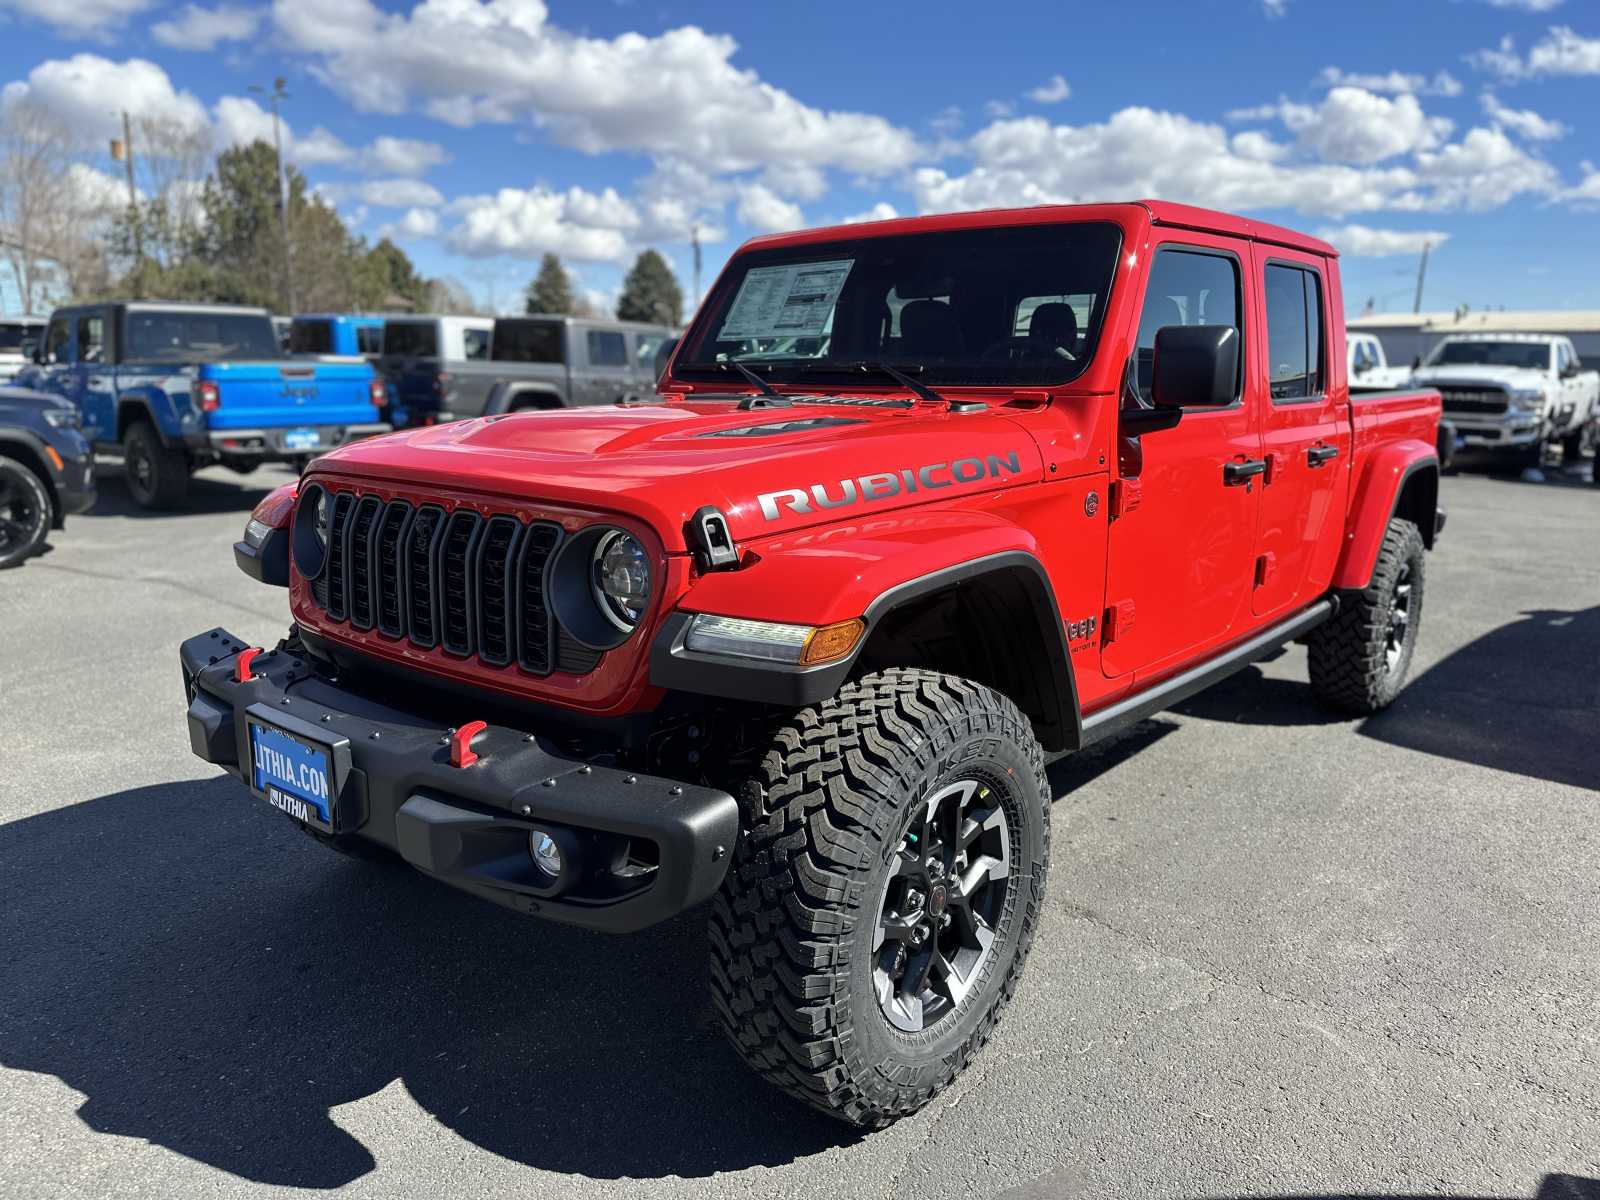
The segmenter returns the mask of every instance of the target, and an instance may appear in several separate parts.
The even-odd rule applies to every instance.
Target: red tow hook
[[[468,767],[479,761],[479,755],[472,750],[471,745],[473,738],[487,728],[487,722],[480,720],[475,720],[456,729],[450,738],[450,762],[453,767],[462,768]]]
[[[237,682],[241,683],[250,681],[255,677],[251,669],[253,661],[264,651],[258,647],[251,647],[240,651],[237,657],[235,676]]]

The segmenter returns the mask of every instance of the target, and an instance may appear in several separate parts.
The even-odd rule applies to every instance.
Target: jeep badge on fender
[[[1344,713],[1375,713],[1401,690],[1422,628],[1426,553],[1439,534],[1436,391],[1349,395],[1336,254],[1320,239],[1218,213],[1150,201],[912,218],[757,238],[735,253],[671,355],[655,402],[498,415],[408,430],[335,449],[258,505],[233,553],[255,579],[286,588],[291,632],[268,654],[214,628],[181,645],[190,746],[331,851],[401,858],[438,880],[520,913],[610,932],[633,932],[699,906],[707,915],[712,1000],[731,1044],[752,1068],[796,1100],[862,1127],[880,1127],[929,1103],[979,1054],[1015,991],[1044,911],[1052,797],[1044,766],[1170,705],[1295,639],[1307,642],[1313,692]],[[1262,325],[1263,314],[1287,311],[1320,330]],[[1206,412],[1228,412],[1226,440]]]

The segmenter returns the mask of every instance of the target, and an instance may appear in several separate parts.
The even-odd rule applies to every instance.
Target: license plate
[[[252,757],[252,787],[271,804],[296,819],[327,829],[332,829],[333,766],[329,748],[306,741],[271,725],[253,721],[250,725]]]
[[[304,428],[288,430],[284,433],[283,440],[285,449],[292,450],[305,450],[320,447],[320,432],[315,429]]]

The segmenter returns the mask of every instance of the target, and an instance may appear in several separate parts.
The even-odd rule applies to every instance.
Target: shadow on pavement
[[[1252,1197],[1251,1200],[1521,1200],[1517,1197],[1470,1195],[1449,1193],[1406,1194],[1351,1192],[1334,1194],[1297,1194]],[[1600,1181],[1591,1178],[1560,1174],[1548,1174],[1544,1178],[1530,1200],[1600,1200]]]
[[[292,471],[265,466],[245,477],[229,470],[205,473],[191,477],[187,498],[176,508],[169,511],[155,511],[143,508],[133,499],[127,487],[121,464],[100,462],[96,468],[97,500],[90,512],[69,521],[103,517],[164,518],[176,516],[233,512],[247,513],[273,489],[296,478]]]
[[[1600,788],[1600,750],[1596,749],[1597,714],[1600,710],[1600,606],[1575,611],[1547,610],[1529,612],[1462,647],[1411,680],[1390,708],[1360,723],[1358,732],[1389,744],[1504,771],[1581,787]]]
[[[527,920],[450,891],[403,866],[347,861],[313,844],[228,778],[132,789],[0,827],[0,1065],[54,1076],[86,1096],[78,1115],[95,1131],[141,1138],[244,1178],[274,1185],[337,1187],[376,1169],[373,1150],[336,1123],[329,1111],[400,1081],[415,1103],[461,1137],[520,1164],[599,1178],[686,1176],[784,1163],[852,1140],[848,1128],[790,1103],[742,1067],[715,1028],[706,994],[703,924],[695,915],[631,938],[609,938]]]

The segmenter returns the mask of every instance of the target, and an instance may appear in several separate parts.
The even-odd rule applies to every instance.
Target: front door
[[[1252,348],[1257,335],[1244,304],[1243,264],[1249,261],[1249,245],[1229,238],[1197,238],[1168,242],[1159,247],[1151,266],[1136,342],[1136,387],[1148,404],[1157,330],[1169,325],[1231,325],[1241,330],[1242,354],[1238,399],[1228,408],[1186,410],[1175,427],[1121,439],[1116,502],[1110,527],[1103,665],[1106,675],[1155,675],[1225,642],[1247,621],[1256,535],[1259,476],[1245,473],[1261,461],[1260,431],[1255,406],[1260,382]],[[1128,409],[1142,406],[1131,394],[1123,400]]]
[[[1257,246],[1255,268],[1267,337],[1258,340],[1257,353],[1264,354],[1269,396],[1260,407],[1266,471],[1262,481],[1252,612],[1267,619],[1309,602],[1326,589],[1335,567],[1350,475],[1351,435],[1347,388],[1330,368],[1325,267],[1318,257]]]

